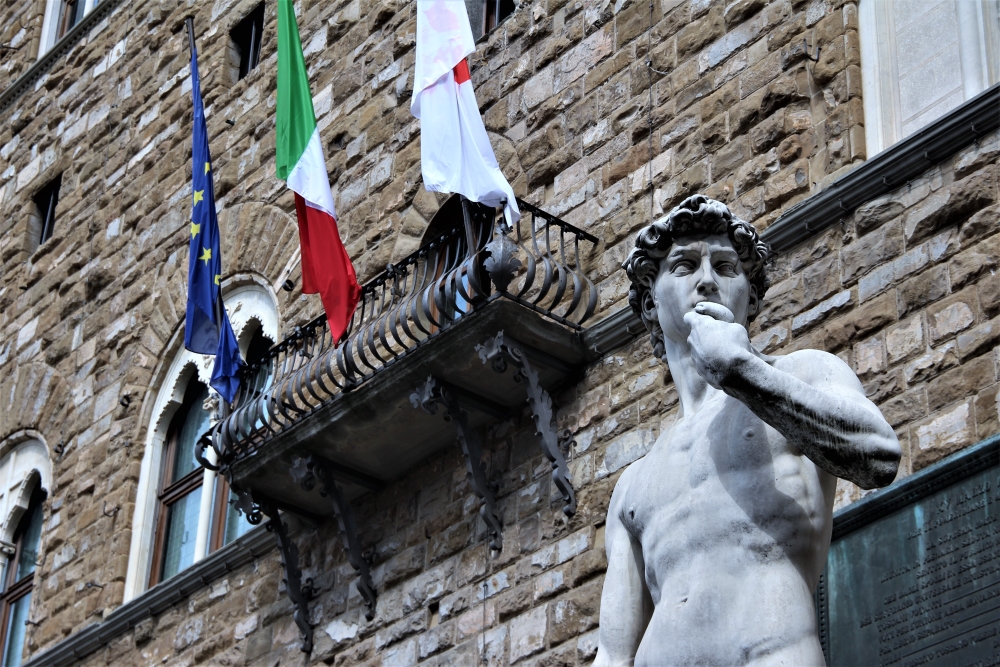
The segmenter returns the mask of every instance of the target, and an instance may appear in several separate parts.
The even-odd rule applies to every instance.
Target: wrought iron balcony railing
[[[344,393],[352,390],[498,298],[511,300],[576,331],[595,311],[598,290],[582,269],[583,243],[594,249],[597,238],[523,201],[517,200],[524,217],[511,230],[495,210],[462,200],[462,221],[367,283],[348,330],[339,346],[332,340],[325,315],[311,321],[271,348],[266,358],[246,368],[238,396],[211,436],[218,462],[224,466],[257,450],[261,445]]]

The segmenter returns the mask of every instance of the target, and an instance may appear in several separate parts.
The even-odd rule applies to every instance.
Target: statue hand
[[[689,326],[691,330],[687,340],[696,370],[707,383],[717,389],[721,389],[726,379],[731,376],[739,364],[755,354],[750,343],[747,330],[741,325],[735,323],[733,313],[723,305],[709,302],[701,302],[696,305],[694,312],[685,314],[684,320]]]

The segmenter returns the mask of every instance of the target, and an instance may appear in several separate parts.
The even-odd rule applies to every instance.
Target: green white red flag
[[[318,129],[292,0],[278,0],[278,57],[276,125],[276,174],[294,191],[301,249],[302,291],[306,294],[320,293],[334,341],[339,341],[345,332],[357,305],[361,291],[349,256],[340,238],[326,164]]]

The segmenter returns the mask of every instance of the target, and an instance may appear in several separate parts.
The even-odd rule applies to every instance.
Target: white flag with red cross
[[[417,29],[414,91],[411,106],[411,113],[421,121],[421,165],[425,188],[430,191],[460,193],[470,200],[494,207],[504,205],[508,224],[514,224],[521,218],[511,186],[501,172],[484,126],[470,78],[466,56],[476,50],[464,0],[417,0]]]

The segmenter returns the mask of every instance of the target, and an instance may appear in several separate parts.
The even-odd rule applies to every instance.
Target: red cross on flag
[[[470,200],[493,206],[505,205],[505,216],[511,225],[521,218],[512,188],[500,170],[481,117],[465,58],[476,50],[464,0],[417,0],[417,32],[414,92],[411,104],[411,113],[421,121],[421,165],[425,188],[430,191],[462,194]]]

